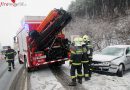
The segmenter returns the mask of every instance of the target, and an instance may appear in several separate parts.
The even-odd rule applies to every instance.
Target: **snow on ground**
[[[130,90],[130,81],[129,76],[130,78],[130,73],[128,73],[125,75],[123,76],[125,77],[120,77],[108,75],[103,75],[95,73],[92,75],[92,76],[91,80],[90,80],[86,82],[84,80],[83,85],[84,87],[89,90]]]
[[[87,90],[130,90],[130,70],[128,71],[126,71],[125,75],[123,77],[119,77],[114,75],[104,74],[93,73],[92,76],[91,80],[87,81],[84,81],[84,78],[83,80],[83,84],[82,84],[85,88]],[[62,68],[65,72],[65,73],[69,75],[70,70],[69,72],[70,67],[68,62],[66,62],[66,64],[62,66]]]
[[[57,80],[48,67],[45,67],[43,70],[32,72],[30,78],[30,83],[31,85],[30,84],[31,89],[29,90],[65,90],[63,87]]]
[[[83,80],[83,84],[82,84],[85,88],[87,90],[130,90],[130,71],[127,71],[123,77],[119,77],[114,75],[103,74],[93,73],[92,76],[91,80],[87,81],[84,81],[84,78]],[[45,67],[43,70],[32,72],[30,77],[31,89],[29,90],[65,90],[64,88],[57,80],[48,67]],[[70,73],[70,67],[68,61],[61,67],[68,76]]]
[[[4,60],[4,54],[3,56],[0,52],[0,61],[3,60]]]

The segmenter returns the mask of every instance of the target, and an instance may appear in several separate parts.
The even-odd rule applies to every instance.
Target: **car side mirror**
[[[102,52],[98,50],[99,51],[94,51],[93,54],[100,54]]]
[[[127,53],[126,56],[130,56],[130,53]]]
[[[126,56],[129,52],[129,51],[127,48],[126,52]]]
[[[14,43],[17,43],[17,37],[15,36],[12,38],[14,39]]]

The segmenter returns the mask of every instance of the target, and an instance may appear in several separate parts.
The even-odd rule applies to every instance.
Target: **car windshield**
[[[124,52],[125,48],[111,47],[108,47],[104,49],[101,51],[102,56],[103,55],[107,55],[118,56],[123,55],[123,50]]]

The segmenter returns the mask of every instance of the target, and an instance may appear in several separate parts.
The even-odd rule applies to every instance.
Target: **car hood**
[[[120,56],[116,56],[106,55],[96,54],[94,55],[93,56],[93,61],[101,61],[102,62],[107,61],[111,61],[119,57]]]

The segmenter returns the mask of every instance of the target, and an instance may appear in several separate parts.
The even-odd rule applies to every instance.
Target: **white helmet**
[[[79,37],[75,37],[77,38],[74,38],[74,42],[75,46],[82,46],[83,39]]]
[[[83,41],[90,41],[88,36],[86,35],[83,36]]]

